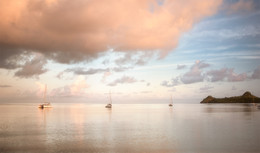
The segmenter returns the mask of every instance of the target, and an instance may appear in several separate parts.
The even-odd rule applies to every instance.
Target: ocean
[[[248,104],[174,104],[171,108],[166,104],[114,104],[112,109],[106,109],[104,104],[64,103],[53,103],[53,108],[43,109],[38,109],[37,104],[27,103],[8,104],[0,104],[0,153],[89,153],[87,152],[96,153],[152,153],[260,153],[260,107]]]

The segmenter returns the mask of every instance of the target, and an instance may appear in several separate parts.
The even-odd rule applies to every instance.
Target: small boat
[[[47,89],[47,85],[45,85],[45,89],[43,99],[43,104],[41,104],[37,107],[44,109],[42,108],[50,108],[53,106],[49,103],[51,102],[47,102],[46,97]]]
[[[171,104],[170,102],[169,107],[172,107],[173,105],[173,100],[171,95]]]
[[[112,101],[111,96],[111,92],[109,92],[109,103],[104,107],[107,108],[112,108]]]
[[[39,107],[40,108],[51,108],[53,106],[49,103],[42,103],[44,104],[40,104]]]
[[[112,104],[108,104],[104,107],[108,108],[112,108]]]

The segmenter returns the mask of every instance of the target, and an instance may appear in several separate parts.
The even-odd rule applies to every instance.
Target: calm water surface
[[[50,109],[38,109],[36,104],[0,104],[0,152],[21,153],[31,153],[29,152],[46,153],[97,152],[146,152],[197,153],[260,153],[260,107],[244,104],[176,104],[172,109],[165,104],[114,104],[112,109],[108,109],[104,108],[105,105],[77,104],[53,104],[54,107]]]

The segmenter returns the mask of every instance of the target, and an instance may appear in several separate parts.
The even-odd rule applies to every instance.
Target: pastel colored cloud
[[[209,64],[199,60],[197,60],[190,68],[190,70],[182,75],[179,76],[171,79],[171,81],[164,81],[160,84],[163,86],[168,87],[173,87],[178,85],[182,83],[186,84],[190,84],[198,82],[202,82],[204,80],[205,76],[204,77],[202,69],[206,68],[210,66]]]
[[[238,74],[234,72],[234,69],[224,68],[223,68],[219,70],[212,70],[207,72],[207,76],[211,79],[209,80],[213,82],[220,81],[224,81],[226,80],[232,82],[243,81],[247,79],[248,77],[249,76],[245,73]]]
[[[211,89],[215,88],[213,86],[205,85],[205,86],[200,88],[200,92],[203,93],[207,93],[211,91]]]
[[[64,74],[67,73],[73,73],[75,75],[92,75],[100,73],[107,73],[111,74],[113,72],[121,72],[125,71],[129,69],[131,69],[131,67],[119,67],[103,68],[92,68],[86,69],[82,67],[77,67],[73,68],[69,68],[59,73],[58,74],[57,76],[60,80]]]
[[[43,96],[45,88],[45,84],[44,84],[40,82],[36,82],[34,83],[38,86],[37,87],[36,91],[31,91],[31,93],[36,94],[37,97],[42,98],[43,98]]]
[[[116,86],[118,84],[125,84],[128,83],[126,84],[133,83],[137,82],[137,80],[133,77],[128,76],[124,76],[120,78],[115,80],[107,85],[110,86]]]
[[[236,73],[234,69],[235,68],[225,68],[209,70],[204,70],[204,68],[206,68],[210,66],[209,64],[202,61],[197,60],[190,68],[190,70],[183,74],[174,78],[173,78],[169,81],[166,80],[162,81],[161,86],[169,87],[173,87],[182,84],[189,84],[206,81],[207,82],[216,82],[221,81],[234,82],[238,82],[255,79],[260,79],[260,66],[253,71],[252,75],[250,75],[244,72],[245,73]],[[200,89],[203,90],[204,88]]]
[[[58,97],[65,97],[80,96],[84,96],[86,94],[85,91],[85,90],[88,86],[87,84],[84,76],[78,76],[74,82],[70,85],[68,85],[61,87],[52,89],[51,93],[50,94],[51,96]]]
[[[13,86],[10,85],[0,85],[0,88],[9,88]]]
[[[198,60],[199,61],[196,61],[194,65],[189,69],[191,70],[187,72],[179,79],[185,84],[189,84],[197,82],[202,82],[204,80],[204,76],[202,74],[202,69],[207,67],[211,65],[208,64],[203,62]]]
[[[158,2],[155,0],[133,0],[129,1],[105,0],[79,0],[75,1],[67,0],[38,0],[34,1],[30,0],[2,0],[0,3],[0,46],[1,52],[0,67],[7,68],[14,68],[15,66],[7,64],[9,59],[23,51],[31,51],[40,52],[49,58],[53,59],[61,63],[67,63],[76,62],[97,57],[100,53],[112,48],[116,51],[122,51],[126,52],[135,51],[160,51],[161,56],[165,56],[170,51],[176,47],[180,35],[191,28],[193,24],[202,18],[214,14],[217,10],[222,1],[218,0],[201,1],[193,0],[181,1],[183,0]]]
[[[177,68],[177,70],[180,70],[186,68],[186,65],[179,65],[178,63]]]
[[[35,55],[31,57],[32,58],[28,60],[23,64],[19,70],[15,72],[15,76],[23,78],[27,78],[32,77],[38,78],[38,76],[48,71],[46,70],[48,69],[44,68],[44,67],[47,62],[47,59],[43,56],[40,54],[35,54]]]
[[[258,66],[253,72],[253,73],[251,77],[253,79],[260,79],[260,66]]]
[[[231,13],[241,11],[249,11],[253,9],[254,8],[254,4],[253,0],[239,0],[239,1],[234,3],[229,6],[229,13]]]

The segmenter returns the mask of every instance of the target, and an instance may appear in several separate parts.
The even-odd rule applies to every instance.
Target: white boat
[[[173,100],[171,95],[171,104],[170,102],[169,107],[172,107],[173,105]]]
[[[112,101],[111,96],[111,92],[109,92],[109,103],[104,107],[107,108],[112,108]]]
[[[38,107],[43,109],[44,108],[50,108],[53,106],[49,103],[51,102],[47,102],[46,97],[47,89],[47,85],[45,85],[45,89],[43,99],[43,103],[38,106]]]

